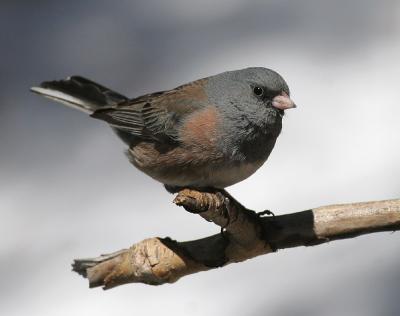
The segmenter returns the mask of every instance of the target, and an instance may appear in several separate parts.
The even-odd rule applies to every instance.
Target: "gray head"
[[[295,104],[289,98],[290,94],[289,87],[283,78],[276,72],[266,68],[256,67],[239,70],[226,72],[210,77],[205,88],[211,102],[217,106],[227,116],[237,120],[238,117],[244,118],[250,123],[266,129],[274,129],[275,125],[280,125],[284,110],[295,107]]]
[[[225,78],[228,80],[237,81],[247,83],[254,87],[255,86],[259,86],[265,89],[266,95],[272,95],[280,93],[282,91],[289,95],[290,94],[288,85],[282,77],[276,72],[270,69],[265,68],[261,67],[253,67],[234,71],[230,71],[222,73],[216,76],[221,78]]]
[[[224,135],[226,136],[221,143],[225,151],[238,156],[244,157],[248,160],[250,155],[257,159],[261,157],[266,158],[272,149],[281,130],[284,110],[295,107],[293,101],[289,98],[290,92],[287,83],[277,72],[265,68],[257,67],[225,72],[208,78],[205,88],[210,102],[217,107],[223,122]]]

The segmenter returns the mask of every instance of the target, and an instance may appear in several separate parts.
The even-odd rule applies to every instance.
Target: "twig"
[[[128,283],[143,283],[155,285],[174,282],[186,275],[219,267],[235,262],[239,262],[280,249],[302,246],[311,246],[339,239],[350,238],[369,233],[400,230],[400,199],[392,200],[326,206],[295,213],[271,217],[262,217],[253,211],[246,209],[226,192],[207,193],[187,189],[180,192],[175,199],[174,203],[224,228],[222,233],[201,239],[183,242],[178,242],[168,238],[152,238],[144,240],[127,249],[111,254],[89,259],[76,259],[72,265],[74,271],[88,278],[90,287],[102,286],[106,289]]]

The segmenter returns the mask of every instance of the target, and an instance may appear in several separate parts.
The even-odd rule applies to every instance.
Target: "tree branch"
[[[185,189],[176,196],[174,203],[185,208],[189,212],[198,214],[205,219],[213,222],[223,228],[222,233],[201,239],[183,242],[177,242],[168,237],[145,239],[129,248],[111,254],[89,259],[76,259],[72,265],[74,271],[88,278],[90,287],[102,286],[106,289],[128,283],[143,283],[155,285],[174,282],[186,275],[219,267],[235,262],[239,262],[280,249],[302,246],[311,246],[339,239],[350,238],[369,233],[400,230],[400,199],[326,206],[295,213],[270,217],[264,217],[244,207],[224,191],[209,193]]]

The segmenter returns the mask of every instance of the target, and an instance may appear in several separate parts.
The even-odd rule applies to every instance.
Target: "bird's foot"
[[[258,219],[262,218],[266,215],[271,217],[267,219],[267,223],[271,226],[272,229],[280,230],[283,228],[276,219],[275,213],[270,210],[266,209],[266,210],[259,212],[255,213]],[[270,241],[270,237],[268,235],[268,231],[264,231],[263,236],[264,234],[264,239],[269,245],[272,251],[273,252],[277,252],[278,249],[277,245]]]
[[[266,215],[270,216],[275,217],[275,214],[271,211],[267,209],[265,210],[257,213],[256,212],[257,216],[262,217],[265,215]]]

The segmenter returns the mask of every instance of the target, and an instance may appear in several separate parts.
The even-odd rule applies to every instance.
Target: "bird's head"
[[[276,72],[270,69],[259,67],[254,67],[233,71],[225,72],[209,78],[206,89],[210,99],[226,115],[234,119],[239,119],[247,120],[251,123],[260,126],[264,126],[269,129],[281,124],[281,120],[285,110],[297,107],[290,97],[290,93],[288,85],[282,77]]]

